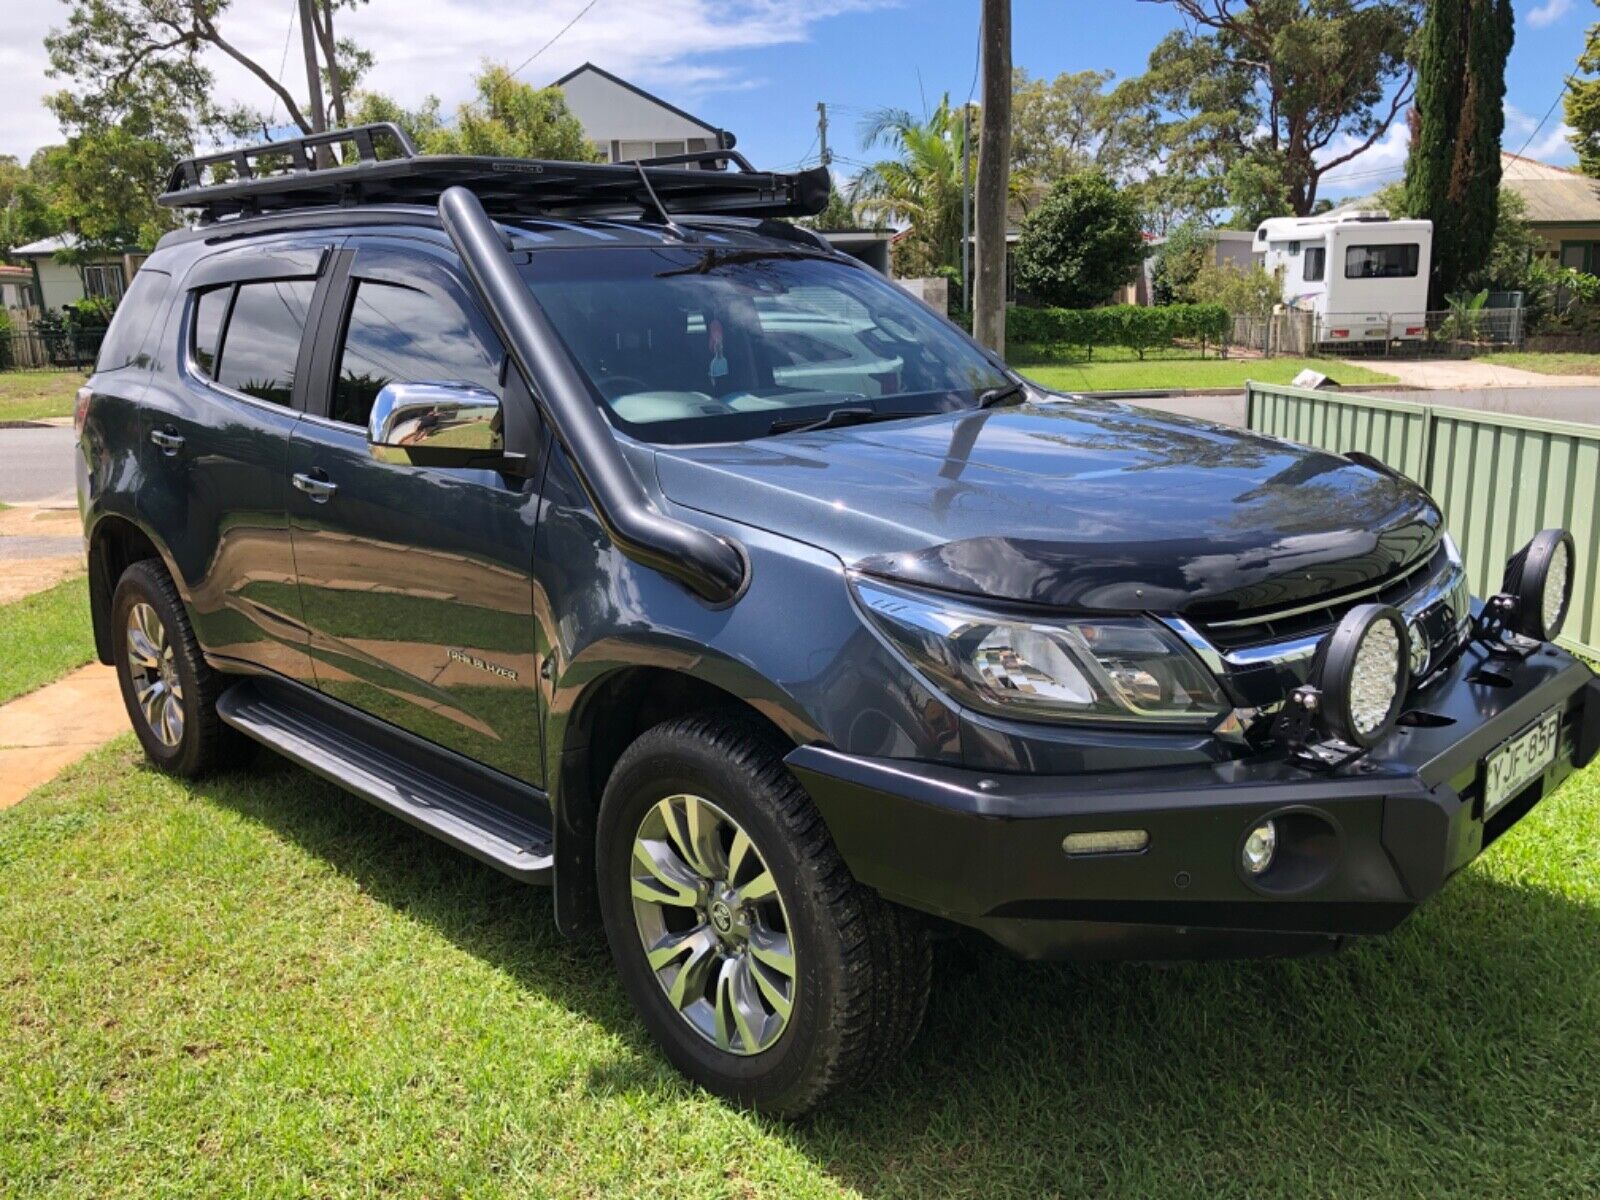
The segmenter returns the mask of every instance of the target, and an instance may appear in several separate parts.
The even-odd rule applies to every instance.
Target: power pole
[[[1011,127],[1012,71],[1010,0],[982,0],[982,101],[980,136],[982,151],[977,171],[974,319],[974,337],[981,343],[1003,356],[1005,345],[1006,233]]]
[[[326,121],[322,91],[315,20],[312,10],[313,0],[298,0],[300,22],[307,78],[311,124],[313,133],[326,132]],[[324,167],[332,165],[331,151],[326,147],[318,147],[316,153],[317,166]]]
[[[962,308],[971,313],[973,305],[971,266],[972,242],[971,219],[971,199],[970,123],[971,107],[970,100],[963,107],[962,192],[962,219],[961,272]]]
[[[825,167],[829,167],[831,163],[831,154],[828,147],[827,136],[828,123],[826,102],[819,101],[817,105],[818,117],[818,132],[820,148],[820,163]]]

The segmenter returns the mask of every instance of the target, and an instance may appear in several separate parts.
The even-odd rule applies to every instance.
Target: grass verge
[[[32,690],[93,659],[95,654],[86,577],[78,576],[35,594],[0,607],[0,704]]]
[[[1045,348],[1018,346],[1009,357],[1013,366],[1048,388],[1069,391],[1102,391],[1216,388],[1242,388],[1247,379],[1265,383],[1288,383],[1306,367],[1324,373],[1343,384],[1374,385],[1394,383],[1395,378],[1352,363],[1326,359],[1279,358],[1259,359],[1201,357],[1190,351],[1151,351],[1143,362],[1127,351],[1116,348],[1096,349],[1092,360],[1055,353]]]
[[[664,1065],[629,1012],[602,948],[567,945],[552,931],[549,895],[523,889],[305,773],[267,756],[249,772],[188,786],[145,770],[125,737],[0,817],[0,1141],[0,1176],[16,1193],[91,1197],[162,1195],[982,1196],[1097,1195],[1585,1195],[1600,1188],[1600,791],[1594,768],[1572,780],[1396,933],[1321,960],[1177,967],[1026,965],[983,946],[953,945],[943,952],[928,1024],[907,1062],[867,1091],[806,1125],[786,1126],[738,1112],[690,1088]]]
[[[47,418],[72,416],[76,391],[84,382],[87,376],[76,371],[0,372],[0,422],[35,420]]]
[[[1589,375],[1600,376],[1600,354],[1591,353],[1521,352],[1503,352],[1479,355],[1477,360],[1551,375]]]

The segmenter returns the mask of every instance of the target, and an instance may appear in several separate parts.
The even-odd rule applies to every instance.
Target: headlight
[[[913,591],[855,577],[851,586],[871,622],[920,671],[966,706],[1007,717],[1054,721],[1088,720],[1210,725],[1230,708],[1215,681],[1175,634],[1151,620],[1139,617],[1089,618],[1040,621],[988,612],[962,601]]]

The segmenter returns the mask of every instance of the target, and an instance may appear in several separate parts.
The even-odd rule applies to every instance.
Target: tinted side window
[[[273,403],[288,405],[291,401],[294,371],[316,281],[308,279],[241,283],[224,334],[216,375],[218,382],[234,390]]]
[[[192,322],[192,351],[195,364],[204,375],[215,378],[216,359],[223,323],[233,290],[230,285],[203,292],[196,296],[194,315]]]
[[[1311,248],[1306,250],[1303,265],[1303,280],[1310,282],[1324,280],[1326,252],[1326,248]]]
[[[424,382],[471,383],[499,394],[499,354],[486,349],[472,329],[466,314],[459,307],[436,295],[397,285],[361,280],[357,282],[348,315],[330,416],[335,420],[364,427],[377,392],[388,382]]]
[[[151,358],[144,348],[152,322],[167,294],[171,280],[167,273],[145,269],[139,272],[117,309],[97,357],[96,371],[109,371],[132,365],[147,366]]]
[[[1420,248],[1418,244],[1391,244],[1383,245],[1351,246],[1346,251],[1345,278],[1409,278],[1418,275]]]

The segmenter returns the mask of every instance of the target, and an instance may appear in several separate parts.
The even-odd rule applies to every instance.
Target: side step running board
[[[553,864],[552,839],[548,823],[529,814],[542,808],[545,799],[536,790],[297,685],[249,679],[233,684],[217,701],[217,713],[226,724],[321,776],[524,883],[550,884]]]

